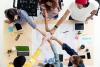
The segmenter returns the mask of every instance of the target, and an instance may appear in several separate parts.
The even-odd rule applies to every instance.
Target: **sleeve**
[[[36,63],[35,62],[39,56],[41,52],[40,48],[38,48],[34,54],[35,55],[31,56],[30,60],[28,60],[32,63]]]
[[[21,12],[23,16],[26,20],[26,21],[34,30],[36,28],[36,24],[33,23],[33,21],[32,17],[28,16],[27,12],[23,10],[21,10]]]
[[[99,3],[97,1],[93,1],[93,9],[96,10],[99,8]]]
[[[64,50],[71,56],[74,55],[78,55],[76,51],[69,46],[67,44],[63,43],[62,48]]]

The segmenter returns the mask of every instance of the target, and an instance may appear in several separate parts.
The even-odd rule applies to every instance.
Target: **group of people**
[[[39,2],[43,17],[44,17],[45,24],[45,28],[46,32],[48,32],[52,35],[54,34],[56,30],[63,22],[68,16],[69,19],[67,20],[73,20],[79,22],[86,22],[90,19],[93,18],[93,17],[96,13],[99,5],[98,4],[96,1],[90,2],[92,1],[86,0],[76,0],[70,4],[69,8],[67,9],[62,17],[58,21],[52,29],[49,29],[48,25],[49,23],[47,22],[51,19],[57,19],[59,15],[60,8],[59,7],[59,3],[58,5],[59,0],[40,0]],[[42,34],[45,39],[46,35],[46,34],[40,30],[39,29],[37,25],[33,23],[33,21],[32,17],[30,17],[26,11],[21,9],[11,8],[7,9],[6,9],[4,13],[5,13],[5,17],[7,18],[8,22],[6,23],[11,24],[15,25],[13,24],[18,23],[22,25],[23,27],[23,23],[27,22],[32,28],[36,30]],[[62,49],[66,51],[70,56],[69,60],[68,67],[72,66],[73,67],[85,67],[85,66],[82,59],[80,57],[77,52],[68,45],[67,44],[62,42],[58,39],[57,38],[52,36],[53,37],[51,37],[48,39],[47,40],[53,48],[54,44],[53,45],[52,40],[54,40],[58,42],[62,47]],[[26,62],[26,60],[24,56],[19,56],[15,58],[13,62],[14,63],[7,65],[10,67],[32,67],[32,63],[33,63],[32,61]],[[42,43],[43,45],[43,42]]]

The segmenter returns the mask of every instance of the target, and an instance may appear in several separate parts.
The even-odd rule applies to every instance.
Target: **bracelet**
[[[57,24],[56,26],[55,24],[54,28],[58,28]]]

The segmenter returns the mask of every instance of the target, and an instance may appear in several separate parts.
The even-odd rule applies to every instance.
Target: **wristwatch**
[[[53,27],[56,29],[59,27],[56,25]]]

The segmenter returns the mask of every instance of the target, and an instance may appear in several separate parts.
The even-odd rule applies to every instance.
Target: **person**
[[[55,65],[51,64],[48,63],[43,66],[45,67],[55,67],[53,66]]]
[[[49,42],[47,43],[49,43],[52,50],[54,54],[55,61],[54,65],[55,63],[55,67],[61,67],[61,63],[59,58],[59,54],[58,54],[55,46],[52,42],[50,38],[46,40]]]
[[[58,18],[58,14],[60,9],[59,4],[59,0],[40,0],[39,2],[42,13],[43,16],[45,21],[45,28],[47,32],[49,31],[48,24],[48,20],[53,19],[57,19]]]
[[[6,9],[4,13],[6,18],[7,18],[7,23],[12,26],[17,23],[21,25],[22,25],[26,22],[34,29],[35,29],[41,33],[42,35],[46,35],[44,33],[37,28],[36,24],[33,23],[33,21],[32,17],[29,16],[25,10],[13,8],[8,8],[10,9]]]
[[[53,40],[54,40],[59,43],[62,47],[62,49],[66,51],[70,56],[69,60],[68,67],[72,66],[75,67],[85,67],[85,66],[82,59],[81,58],[76,51],[69,46],[65,43],[64,43],[56,38],[54,37],[50,38]],[[50,39],[49,41],[51,41]],[[52,43],[51,42],[51,44],[52,44]]]
[[[83,22],[87,23],[87,21],[93,17],[96,13],[98,9],[98,5],[99,6],[97,2],[96,1],[82,0],[75,0],[75,2],[72,2],[69,7],[65,12],[63,16],[62,16],[60,20],[58,20],[57,24],[49,31],[53,34],[60,24],[62,24],[65,19],[69,17],[69,20],[74,20],[78,22],[82,22],[83,24]]]
[[[38,49],[37,47],[37,49],[33,56],[31,56],[29,60],[26,60],[25,56],[19,56],[14,59],[14,61],[9,63],[7,67],[32,67],[35,63],[37,60],[37,59],[39,56],[40,55],[42,46],[43,46],[45,37],[44,38],[43,36],[42,41],[40,45]],[[38,63],[39,63],[39,62],[38,61]]]

